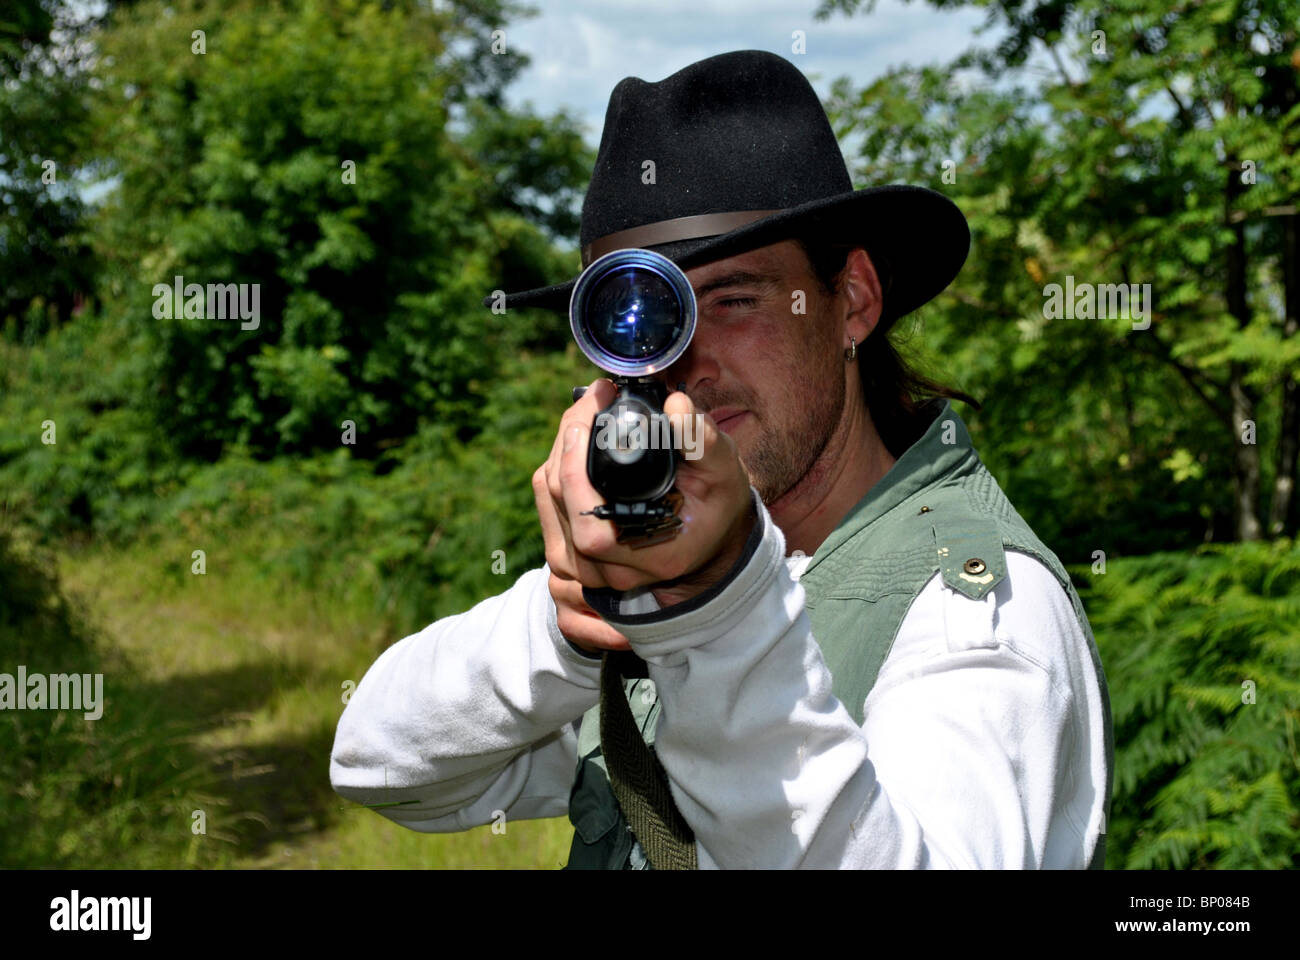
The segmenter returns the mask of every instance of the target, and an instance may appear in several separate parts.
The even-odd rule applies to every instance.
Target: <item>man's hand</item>
[[[706,414],[699,414],[686,394],[677,391],[668,397],[664,409],[673,419],[698,416],[696,438],[702,454],[698,459],[678,461],[676,488],[685,498],[679,513],[683,524],[675,538],[643,549],[617,544],[614,524],[584,513],[605,501],[590,485],[586,465],[590,430],[597,413],[612,403],[618,393],[610,379],[598,379],[564,415],[551,454],[533,476],[533,486],[551,574],[550,591],[556,604],[560,631],[574,644],[589,652],[630,649],[626,639],[597,615],[583,600],[582,587],[607,587],[621,591],[650,584],[661,607],[683,602],[721,580],[737,561],[755,520],[748,478],[732,441]]]

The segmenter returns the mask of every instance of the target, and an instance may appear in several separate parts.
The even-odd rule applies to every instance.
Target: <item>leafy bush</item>
[[[341,421],[356,422],[361,452],[373,458],[389,440],[409,437],[429,410],[468,433],[476,429],[475,383],[493,375],[496,358],[486,347],[516,320],[483,309],[481,299],[504,283],[555,281],[560,259],[530,215],[547,227],[572,228],[571,218],[545,216],[531,203],[501,204],[503,191],[527,193],[533,179],[550,191],[572,188],[587,151],[574,124],[465,103],[467,73],[484,74],[481,61],[460,63],[460,44],[484,23],[515,12],[507,3],[469,4],[443,10],[351,0],[270,5],[245,1],[220,5],[147,2],[122,11],[102,37],[100,110],[106,169],[120,179],[96,222],[95,236],[112,270],[105,301],[138,335],[143,381],[153,387],[140,402],[185,456],[212,462],[227,444],[242,444],[260,458],[335,448]],[[257,325],[242,317],[187,316],[168,291],[177,276],[188,285],[245,284],[258,290]],[[545,131],[546,168],[506,169],[506,145],[532,139]],[[206,53],[195,56],[187,39],[193,30],[205,30]],[[453,134],[456,117],[473,121],[461,140]]]
[[[459,439],[452,424],[426,421],[414,437],[390,447],[377,465],[353,458],[348,447],[307,458],[257,461],[246,448],[231,447],[218,463],[199,468],[175,494],[158,503],[151,535],[185,535],[195,548],[209,548],[239,531],[257,529],[259,560],[269,580],[285,577],[310,584],[324,596],[368,594],[376,612],[399,636],[505,589],[522,572],[543,563],[542,543],[530,481],[532,473],[547,458],[572,385],[589,382],[595,373],[575,350],[544,357],[514,356],[478,400],[483,429],[467,441]]]
[[[154,517],[159,498],[178,488],[190,469],[182,465],[168,437],[158,429],[138,402],[142,382],[139,355],[123,325],[87,313],[28,348],[0,342],[0,485],[0,504],[14,523],[20,520],[49,538],[68,533],[94,533],[112,538],[127,537]]]

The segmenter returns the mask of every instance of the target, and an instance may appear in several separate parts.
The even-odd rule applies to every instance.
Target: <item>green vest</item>
[[[922,434],[844,518],[817,550],[801,577],[807,616],[832,678],[832,690],[860,726],[865,721],[863,707],[910,606],[937,569],[947,586],[977,600],[986,596],[1006,575],[1005,550],[1011,549],[1036,558],[1052,571],[1067,593],[1087,637],[1102,699],[1105,719],[1106,787],[1105,823],[1109,822],[1113,772],[1113,734],[1108,689],[1091,628],[1070,578],[1056,555],[1037,538],[980,460],[964,424],[946,399],[933,399],[922,408]],[[579,734],[577,772],[570,800],[570,819],[575,829],[568,869],[640,869],[647,865],[610,788],[600,746],[598,705],[584,715]],[[633,716],[651,750],[660,709],[651,679],[623,681]],[[1089,869],[1104,868],[1105,836],[1103,831]]]

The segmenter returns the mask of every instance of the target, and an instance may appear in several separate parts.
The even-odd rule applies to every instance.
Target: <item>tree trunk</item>
[[[1230,365],[1229,393],[1231,399],[1235,449],[1234,464],[1234,508],[1237,539],[1241,541],[1261,539],[1262,528],[1257,512],[1260,478],[1260,462],[1256,418],[1256,397],[1244,381],[1248,367],[1234,360]],[[1239,329],[1244,329],[1250,320],[1246,294],[1246,250],[1244,221],[1231,222],[1235,201],[1243,190],[1238,157],[1230,157],[1228,163],[1225,204],[1225,222],[1234,237],[1226,252],[1226,297],[1228,310],[1237,321]]]
[[[1290,372],[1284,374],[1281,390],[1280,436],[1277,448],[1276,475],[1268,523],[1268,535],[1275,537],[1287,534],[1294,496],[1297,470],[1297,456],[1300,449],[1300,386]],[[1300,326],[1300,248],[1297,237],[1299,216],[1293,214],[1283,218],[1283,272],[1285,295],[1284,339],[1293,340]]]

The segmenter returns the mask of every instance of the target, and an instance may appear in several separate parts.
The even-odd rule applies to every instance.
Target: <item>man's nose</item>
[[[712,332],[704,329],[702,325],[697,325],[692,341],[680,358],[662,372],[662,376],[670,391],[677,389],[683,383],[688,394],[694,394],[701,384],[718,378],[720,371],[715,354],[715,345],[712,341]]]

